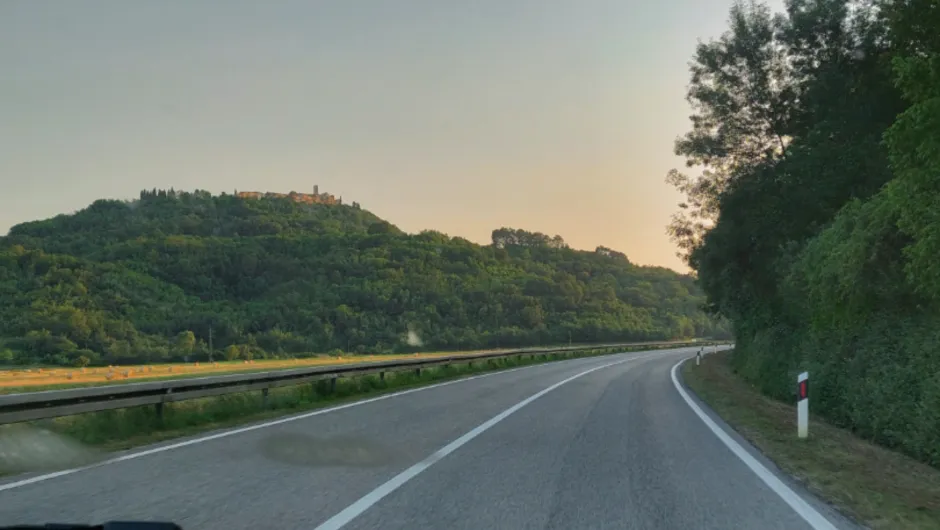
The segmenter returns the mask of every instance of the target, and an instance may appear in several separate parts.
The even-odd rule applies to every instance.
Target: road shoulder
[[[873,529],[902,528],[915,530],[940,528],[940,471],[910,458],[864,441],[846,431],[817,420],[811,421],[809,438],[801,441],[796,437],[795,406],[769,399],[735,375],[728,363],[728,352],[705,356],[700,367],[688,361],[677,372],[681,383],[709,416],[767,467],[797,491],[804,489],[829,504],[815,500],[815,507],[827,509],[827,516],[837,511]]]

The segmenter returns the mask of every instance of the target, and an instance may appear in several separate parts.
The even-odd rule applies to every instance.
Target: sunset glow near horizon
[[[227,0],[37,2],[33,0],[6,0],[0,4],[0,170],[4,189],[0,197],[0,235],[18,223],[75,211],[100,198],[133,199],[141,189],[311,192],[313,186],[369,210],[410,233],[430,229],[488,244],[492,230],[503,226],[560,235],[574,248],[589,249],[602,245],[624,252],[633,262],[686,270],[664,230],[682,197],[664,181],[667,171],[684,165],[672,152],[674,139],[689,129],[688,66],[698,40],[716,38],[724,31],[731,0],[681,0],[665,3],[613,0],[531,0],[448,3],[431,0],[320,2]]]

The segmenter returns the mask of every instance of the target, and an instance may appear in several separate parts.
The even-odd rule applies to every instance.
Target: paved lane
[[[366,511],[345,528],[352,530],[388,528],[446,528],[452,530],[488,528],[539,529],[709,529],[808,530],[812,528],[763,483],[692,412],[671,383],[670,369],[681,356],[670,355],[607,368],[566,384],[534,402],[423,473]],[[847,522],[833,516],[837,528],[853,528]]]
[[[692,348],[559,362],[461,381],[201,442],[12,488],[0,482],[0,524],[58,521],[93,522],[111,519],[171,519],[188,529],[258,528],[315,529],[339,528],[331,518],[352,506],[353,517],[343,529],[460,528],[563,529],[600,528],[811,529],[714,436],[672,387],[668,369]],[[419,462],[427,464],[382,498],[375,490]],[[425,459],[450,443],[454,451],[439,459]],[[495,417],[499,420],[480,432],[479,427]]]

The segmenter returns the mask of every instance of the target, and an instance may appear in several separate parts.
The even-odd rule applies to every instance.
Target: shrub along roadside
[[[158,416],[153,407],[139,407],[81,414],[34,422],[34,426],[67,436],[89,446],[108,451],[123,449],[215,429],[296,413],[400,390],[485,372],[544,363],[562,359],[591,357],[623,352],[676,348],[672,345],[657,348],[648,346],[591,349],[565,354],[549,354],[543,358],[528,356],[522,359],[515,357],[474,362],[472,367],[467,364],[422,369],[420,375],[411,371],[387,372],[384,380],[375,375],[338,379],[334,389],[328,379],[316,383],[271,389],[266,400],[256,391],[169,403],[164,406],[162,418]]]
[[[731,361],[739,376],[775,399],[788,399],[796,373],[809,370],[814,380],[814,410],[834,425],[851,429],[856,435],[940,468],[940,214],[940,31],[940,12],[935,1],[895,1],[799,0],[775,15],[765,1],[734,4],[727,33],[696,47],[687,96],[695,108],[691,129],[675,145],[690,167],[701,167],[699,176],[672,173],[669,178],[686,196],[671,228],[707,296],[707,307],[732,321],[737,350]],[[744,77],[754,83],[729,82]]]
[[[704,356],[701,367],[687,361],[682,367],[682,377],[687,385],[722,418],[785,472],[800,480],[809,490],[832,503],[846,514],[874,529],[894,529],[901,528],[913,530],[940,528],[940,470],[857,437],[850,432],[814,418],[811,401],[809,437],[803,441],[796,437],[795,404],[776,401],[765,396],[733,372],[729,351]]]

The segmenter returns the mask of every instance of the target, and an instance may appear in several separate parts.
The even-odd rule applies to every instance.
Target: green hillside
[[[22,363],[126,363],[208,358],[210,334],[214,353],[231,357],[276,357],[333,351],[384,353],[417,349],[404,341],[410,329],[422,339],[421,349],[466,349],[574,342],[653,340],[728,334],[699,309],[704,300],[692,278],[664,268],[633,266],[623,254],[600,246],[595,252],[571,250],[560,237],[509,229],[494,230],[492,245],[483,246],[430,230],[411,236],[357,206],[305,204],[277,198],[245,199],[229,194],[144,191],[136,201],[98,201],[80,212],[16,226],[0,242],[0,361]]]

